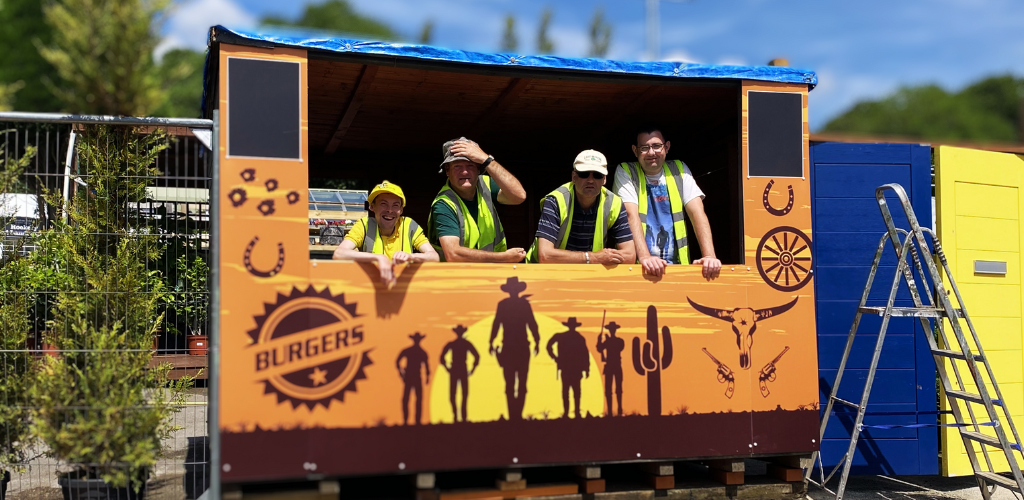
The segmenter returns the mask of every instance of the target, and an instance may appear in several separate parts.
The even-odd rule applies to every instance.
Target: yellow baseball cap
[[[398,196],[401,200],[403,208],[406,203],[406,199],[403,191],[398,185],[385,180],[373,188],[369,194],[368,199],[368,204],[372,205],[374,202],[376,197],[381,194],[388,193]]]

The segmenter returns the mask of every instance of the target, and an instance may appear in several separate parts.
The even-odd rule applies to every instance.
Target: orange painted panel
[[[818,401],[813,286],[809,286],[810,238],[809,185],[802,179],[747,179],[743,188],[748,266],[727,266],[715,281],[704,280],[698,266],[674,266],[658,281],[643,276],[639,266],[432,264],[400,266],[398,283],[390,290],[379,286],[375,267],[347,262],[309,261],[307,247],[306,96],[302,96],[303,161],[228,159],[220,152],[219,310],[220,396],[223,477],[226,482],[297,478],[313,473],[333,476],[542,464],[810,452],[817,448]],[[305,89],[305,56],[301,51],[221,46],[221,68],[228,55],[300,61]],[[255,207],[272,200],[276,209],[267,215]],[[228,198],[235,189],[246,192],[244,204]],[[221,116],[228,106],[221,74]],[[293,190],[301,194],[293,204],[288,196]],[[615,337],[603,326],[614,323]]]

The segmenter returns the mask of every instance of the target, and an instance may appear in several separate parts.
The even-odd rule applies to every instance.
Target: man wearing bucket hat
[[[442,260],[452,262],[521,262],[526,252],[521,248],[508,249],[502,226],[495,208],[495,202],[508,205],[518,205],[526,199],[526,193],[519,181],[493,158],[482,151],[477,143],[463,137],[444,143],[441,169],[447,176],[447,181],[432,203],[428,223],[428,238]]]
[[[526,258],[530,262],[553,263],[584,263],[607,264],[634,263],[636,258],[635,245],[622,200],[616,195],[604,187],[607,180],[607,162],[603,154],[594,150],[585,150],[577,155],[573,165],[572,180],[553,191],[545,197],[541,204],[542,209],[535,240]]]
[[[379,268],[381,280],[389,288],[395,281],[393,265],[409,262],[437,262],[439,258],[418,224],[410,218],[402,216],[406,199],[402,190],[398,185],[385,180],[369,192],[368,203],[371,214],[361,219],[354,224],[333,254],[333,259],[342,259],[364,262],[375,263]]]
[[[691,263],[702,265],[703,276],[709,280],[718,276],[722,264],[715,254],[710,226],[703,205],[704,194],[696,184],[688,167],[680,160],[665,162],[671,143],[665,139],[661,129],[654,126],[647,126],[637,131],[632,149],[638,163],[621,163],[615,175],[613,190],[622,198],[636,245],[638,261],[647,274],[659,276],[665,272],[667,264],[690,264],[685,220],[689,216],[703,257]]]

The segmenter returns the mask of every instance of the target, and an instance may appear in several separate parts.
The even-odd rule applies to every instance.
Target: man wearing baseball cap
[[[432,203],[428,223],[428,239],[437,251],[442,261],[457,262],[520,262],[526,255],[522,248],[507,248],[504,232],[495,207],[495,202],[508,205],[518,205],[526,199],[526,193],[519,181],[491,156],[483,152],[477,143],[462,137],[443,144],[443,160],[440,170],[447,175],[447,181]]]
[[[385,180],[372,189],[368,197],[370,216],[364,217],[354,224],[333,254],[333,259],[341,259],[373,263],[378,266],[382,283],[390,288],[396,280],[392,266],[408,262],[435,262],[439,260],[438,255],[429,243],[421,227],[413,219],[402,216],[406,199],[402,190],[398,185]]]
[[[634,242],[622,201],[619,197],[604,187],[607,180],[607,161],[603,154],[594,150],[585,150],[576,157],[573,165],[572,180],[547,195],[541,203],[542,210],[534,243],[529,252],[528,261],[546,263],[581,263],[610,264],[633,263],[636,257]]]

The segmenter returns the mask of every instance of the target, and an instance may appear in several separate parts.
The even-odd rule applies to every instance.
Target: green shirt
[[[431,207],[430,226],[428,229],[428,238],[431,243],[435,245],[439,245],[439,238],[445,236],[460,236],[459,226],[457,216],[450,206],[446,203],[436,203]],[[475,198],[471,200],[462,200],[474,221],[478,221],[478,206]],[[488,175],[484,177],[491,189],[491,194],[492,202],[497,205],[497,196],[500,189],[497,184]]]

